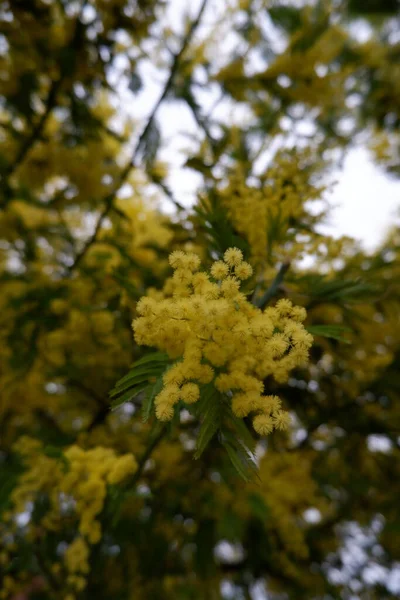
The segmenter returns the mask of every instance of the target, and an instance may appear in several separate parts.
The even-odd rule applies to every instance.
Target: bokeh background
[[[400,377],[400,234],[400,13],[398,0],[0,0],[0,598],[9,600],[159,600],[247,599],[293,600],[382,600],[400,595]],[[254,269],[245,297],[262,309],[287,299],[307,310],[305,326],[315,337],[307,365],[296,365],[289,377],[265,378],[265,390],[280,397],[291,418],[290,430],[259,436],[246,415],[242,421],[228,412],[217,418],[200,403],[198,409],[180,404],[170,425],[162,430],[154,414],[154,398],[168,360],[156,354],[154,370],[134,387],[131,367],[153,350],[135,343],[131,324],[143,295],[160,302],[175,292],[167,256],[176,249],[198,253],[206,270],[231,245],[239,246]]]

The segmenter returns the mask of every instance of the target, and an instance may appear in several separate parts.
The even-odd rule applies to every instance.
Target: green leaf
[[[193,405],[189,407],[195,415],[200,417],[210,410],[213,396],[216,392],[216,388],[212,382],[211,383],[205,384],[200,387],[200,398],[198,402]]]
[[[217,251],[219,254],[223,254],[228,247],[237,247],[243,251],[246,256],[248,252],[247,242],[235,231],[228,216],[225,208],[218,197],[210,193],[207,206],[201,205],[193,208],[200,222],[200,225],[206,233],[210,243],[210,249]]]
[[[256,517],[262,521],[264,521],[270,516],[270,511],[264,500],[260,495],[256,494],[250,494],[248,498],[248,502],[253,513]]]
[[[168,363],[170,359],[169,360],[169,356],[165,353],[161,352],[154,352],[144,356],[131,365],[131,367],[135,368],[141,365],[146,364],[150,362],[153,363]]]
[[[116,409],[124,403],[131,400],[150,385],[151,389],[155,383],[151,380],[157,380],[164,372],[170,360],[167,354],[160,352],[154,352],[143,357],[134,363],[129,373],[119,380],[109,394],[113,400],[111,405],[112,409]]]
[[[197,405],[198,412],[203,418],[201,427],[198,436],[196,444],[196,451],[194,458],[198,459],[204,451],[214,436],[221,427],[224,410],[224,403],[220,394],[216,389],[213,384],[208,384],[207,386],[203,386],[201,392],[201,398]]]
[[[160,352],[155,352],[139,359],[133,366],[129,373],[119,380],[114,388],[110,393],[110,397],[114,399],[111,405],[112,409],[116,409],[126,402],[130,401],[134,398],[141,392],[145,390],[146,394],[142,405],[143,421],[147,421],[151,413],[155,396],[161,391],[162,385],[162,377],[170,360],[167,354]]]
[[[115,410],[123,404],[132,400],[142,391],[148,387],[148,383],[143,381],[143,384],[140,384],[131,389],[127,391],[119,397],[113,400],[111,404],[111,410]]]
[[[221,419],[217,408],[210,412],[205,418],[201,426],[196,445],[196,452],[194,456],[195,459],[198,459],[204,451],[214,436],[220,428],[221,423]]]
[[[301,26],[302,23],[300,11],[298,8],[290,6],[280,5],[270,7],[268,10],[269,15],[274,23],[276,25],[280,27],[287,32],[292,33]]]
[[[152,377],[156,377],[160,374],[160,369],[150,368],[152,369],[141,370],[136,374],[132,371],[130,377],[123,382],[118,382],[116,386],[110,393],[110,397],[114,397],[131,388],[135,386],[144,382],[148,382]]]
[[[153,385],[147,386],[147,392],[142,405],[142,418],[143,422],[147,422],[150,416],[153,409],[154,401],[155,398],[161,390],[163,383],[162,376],[160,376]]]
[[[254,463],[251,459],[250,456],[246,456],[245,451],[233,446],[230,442],[225,441],[223,444],[226,450],[230,460],[233,466],[242,479],[248,482],[252,479],[254,468]]]
[[[330,338],[346,343],[350,344],[350,341],[344,337],[343,338],[343,333],[349,332],[353,331],[351,329],[345,326],[337,325],[313,325],[306,328],[308,332],[312,334],[312,335]]]
[[[255,464],[252,455],[255,445],[255,440],[243,420],[235,416],[232,411],[230,405],[230,399],[216,390],[215,385],[212,383],[201,386],[201,391],[200,400],[190,408],[191,412],[198,418],[202,420],[200,430],[197,438],[195,459],[199,458],[207,447],[217,432],[221,433],[223,440],[234,448],[241,457],[242,464],[247,465],[247,471],[254,470]]]
[[[255,448],[256,442],[251,432],[248,428],[244,420],[234,415],[232,411],[229,406],[227,416],[233,427],[235,435],[241,442],[244,447],[251,453],[253,453]]]
[[[258,469],[253,453],[243,442],[243,441],[230,431],[224,430],[223,435],[222,442],[228,453],[228,455],[235,469],[241,477],[247,481],[251,480],[257,473]]]
[[[323,276],[316,275],[300,277],[297,282],[304,284],[306,293],[313,298],[313,304],[317,304],[318,301],[323,302],[357,301],[369,299],[372,294],[376,293],[376,286],[370,283],[367,283],[360,280],[347,280],[340,279],[330,280]]]

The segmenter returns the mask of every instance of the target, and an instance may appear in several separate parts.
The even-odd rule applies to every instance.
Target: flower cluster
[[[80,514],[80,520],[79,529],[81,534],[86,536],[90,543],[96,543],[100,540],[101,534],[100,524],[97,519],[103,507],[106,494],[106,485],[119,483],[128,476],[135,472],[137,465],[134,457],[130,454],[117,457],[114,451],[108,448],[98,447],[85,451],[78,446],[72,446],[64,453],[69,465],[69,470],[60,483],[59,490],[65,494],[74,497],[77,503],[77,508]]]
[[[78,536],[71,542],[65,552],[64,559],[65,566],[69,574],[67,580],[71,587],[80,592],[85,586],[85,577],[89,572],[89,556],[90,552],[89,547],[83,537]]]
[[[159,301],[148,297],[141,298],[137,306],[139,316],[133,323],[137,343],[156,347],[165,352],[172,358],[180,359],[163,376],[164,387],[155,399],[156,415],[160,420],[167,421],[173,417],[175,405],[180,401],[190,405],[200,399],[200,384],[212,383],[217,390],[231,399],[233,413],[242,418],[254,412],[253,426],[259,434],[268,434],[274,428],[285,429],[289,422],[289,414],[281,409],[281,401],[277,396],[264,396],[264,380],[271,375],[280,383],[286,380],[291,369],[306,362],[313,337],[301,325],[307,314],[304,308],[293,306],[288,299],[281,299],[275,307],[269,307],[263,311],[251,304],[240,290],[241,281],[251,277],[252,267],[243,260],[242,252],[236,248],[229,248],[224,255],[224,260],[214,262],[209,273],[199,271],[200,261],[197,255],[175,251],[170,256],[170,263],[174,270],[172,281],[176,283],[172,296]]]
[[[100,446],[87,450],[75,445],[69,447],[60,457],[54,458],[45,454],[40,441],[26,437],[21,437],[15,447],[27,467],[13,492],[12,499],[16,512],[22,512],[39,497],[48,496],[50,508],[42,519],[42,525],[51,530],[57,531],[61,523],[70,518],[74,520],[78,517],[78,527],[80,535],[69,545],[64,557],[65,567],[69,574],[68,581],[71,588],[79,590],[85,586],[85,576],[89,570],[88,560],[89,552],[89,544],[96,544],[101,539],[101,527],[98,519],[104,505],[108,485],[117,485],[137,470],[137,462],[132,454],[118,455],[111,449]]]
[[[58,459],[43,454],[42,443],[29,437],[21,437],[15,447],[22,456],[28,468],[21,477],[13,493],[12,500],[17,510],[24,511],[28,502],[34,502],[38,494],[49,494],[51,508],[44,518],[47,526],[54,529],[58,520],[68,512],[77,513],[79,517],[79,532],[92,544],[98,543],[101,536],[100,524],[97,519],[103,507],[107,491],[107,484],[116,485],[137,470],[137,462],[132,454],[117,455],[113,450],[99,446],[86,451],[78,446],[70,446]]]
[[[237,231],[248,241],[253,259],[255,263],[264,265],[272,249],[272,245],[275,244],[274,253],[277,260],[298,257],[304,249],[302,245],[288,240],[288,230],[293,220],[300,220],[312,224],[306,210],[305,202],[319,198],[324,190],[323,186],[315,185],[312,180],[319,165],[315,157],[305,151],[293,153],[282,151],[275,156],[273,163],[260,178],[261,187],[255,187],[248,184],[245,175],[238,170],[231,176],[228,186],[221,191],[222,201],[228,213],[229,218]],[[307,246],[307,251],[315,252],[315,247],[310,247],[310,241]],[[281,244],[281,236],[285,237],[286,245]]]

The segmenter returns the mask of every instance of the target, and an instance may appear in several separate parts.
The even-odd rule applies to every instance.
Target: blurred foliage
[[[14,600],[103,600],[256,598],[255,586],[264,587],[270,599],[398,598],[391,581],[400,560],[399,512],[400,448],[400,233],[395,223],[379,247],[367,253],[356,240],[320,233],[329,215],[330,174],[350,148],[366,144],[375,162],[394,178],[400,174],[400,58],[398,1],[304,1],[234,0],[215,10],[206,1],[186,7],[191,16],[179,34],[170,26],[166,2],[148,0],[0,0],[0,336],[0,598]],[[172,358],[135,344],[131,324],[139,298],[146,296],[160,303],[174,292],[167,255],[176,250],[198,253],[206,270],[232,246],[239,248],[253,267],[253,275],[242,289],[245,300],[264,311],[287,299],[307,310],[306,328],[315,337],[307,365],[294,369],[286,379],[265,378],[265,392],[278,396],[291,416],[290,429],[262,437],[226,407],[212,385],[202,384],[200,400],[190,410],[180,405],[169,424],[160,425],[154,415],[154,402]],[[196,133],[187,135],[182,172],[195,174],[201,182],[197,200],[189,209],[176,192],[174,158],[163,125],[168,105],[191,114]],[[135,103],[153,84],[151,67],[163,76],[159,98],[142,118]],[[362,561],[348,559],[355,544],[362,548]],[[373,580],[367,572],[378,565],[381,577]],[[360,26],[369,32],[365,39],[357,35]]]

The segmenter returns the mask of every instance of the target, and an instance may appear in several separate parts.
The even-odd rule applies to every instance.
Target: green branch
[[[261,298],[255,302],[259,308],[264,309],[268,303],[277,293],[281,284],[282,283],[286,273],[290,267],[290,262],[284,262],[281,266],[275,278],[270,286]]]
[[[147,462],[151,456],[153,452],[160,443],[165,436],[167,432],[167,428],[163,425],[159,432],[150,440],[149,444],[146,448],[138,463],[138,469],[128,483],[128,487],[133,487],[139,480],[143,472],[145,466]]]

